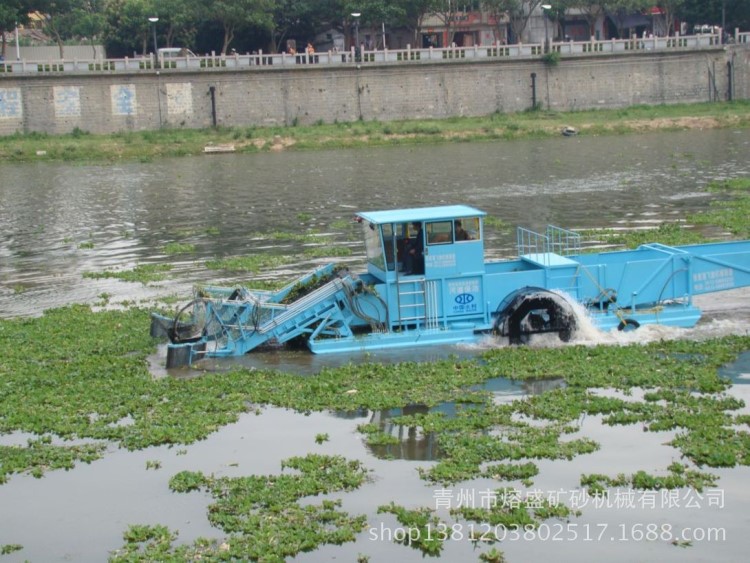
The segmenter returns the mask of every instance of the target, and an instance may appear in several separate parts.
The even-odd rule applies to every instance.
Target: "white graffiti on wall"
[[[136,94],[136,89],[134,84],[121,84],[110,86],[111,103],[113,115],[128,116],[137,115]]]
[[[60,117],[80,117],[81,113],[80,98],[80,88],[77,86],[54,86],[53,89],[55,116]]]
[[[167,99],[167,110],[169,115],[176,116],[190,116],[193,114],[192,99],[192,83],[169,83],[166,85]]]
[[[0,88],[0,119],[19,119],[23,116],[21,96],[21,92],[20,88]]]

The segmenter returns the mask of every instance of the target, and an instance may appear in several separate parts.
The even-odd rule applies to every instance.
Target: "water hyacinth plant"
[[[368,472],[359,461],[348,461],[342,457],[310,454],[285,460],[281,468],[296,471],[279,475],[264,475],[235,478],[218,478],[184,470],[171,478],[169,487],[176,492],[206,491],[214,497],[215,503],[209,507],[208,516],[212,524],[229,535],[221,540],[199,539],[191,545],[172,545],[178,536],[163,526],[131,526],[124,536],[125,545],[113,555],[112,561],[151,560],[284,560],[301,552],[313,550],[324,544],[339,544],[353,540],[366,524],[365,516],[352,516],[340,510],[341,500],[322,500],[320,504],[300,503],[301,499],[339,491],[349,491],[357,488],[368,479]]]

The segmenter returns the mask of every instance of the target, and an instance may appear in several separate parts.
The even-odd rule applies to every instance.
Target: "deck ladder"
[[[416,280],[404,280],[398,282],[399,323],[403,325],[424,323],[424,328],[433,329],[438,327],[438,298],[437,283],[420,278]]]

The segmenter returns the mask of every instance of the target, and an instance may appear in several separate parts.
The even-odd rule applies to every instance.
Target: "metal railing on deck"
[[[520,227],[517,228],[517,248],[518,256],[529,256],[541,263],[549,264],[551,254],[562,256],[567,256],[580,254],[581,248],[581,237],[579,233],[554,226],[548,225],[544,234]]]

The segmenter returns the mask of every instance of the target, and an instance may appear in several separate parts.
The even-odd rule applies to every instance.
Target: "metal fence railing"
[[[367,50],[358,53],[353,49],[341,52],[332,51],[309,54],[268,54],[264,53],[173,57],[156,59],[152,54],[142,57],[111,59],[37,60],[18,60],[0,61],[0,76],[23,74],[40,74],[136,72],[203,70],[255,70],[270,68],[288,68],[292,66],[318,67],[325,65],[410,64],[430,62],[434,63],[476,60],[497,60],[540,56],[544,54],[544,45],[540,43],[520,44],[509,45],[496,44],[479,46],[417,49]],[[565,56],[642,52],[649,51],[674,51],[690,49],[713,48],[721,44],[721,37],[716,33],[689,36],[659,37],[622,39],[555,42],[550,43],[550,51]],[[744,45],[750,44],[750,32],[741,33],[737,31],[731,39],[734,43]]]
[[[566,257],[581,254],[581,237],[579,233],[554,226],[548,225],[544,234],[521,227],[517,227],[517,248],[518,256],[530,258],[545,265],[550,265],[554,255]]]

